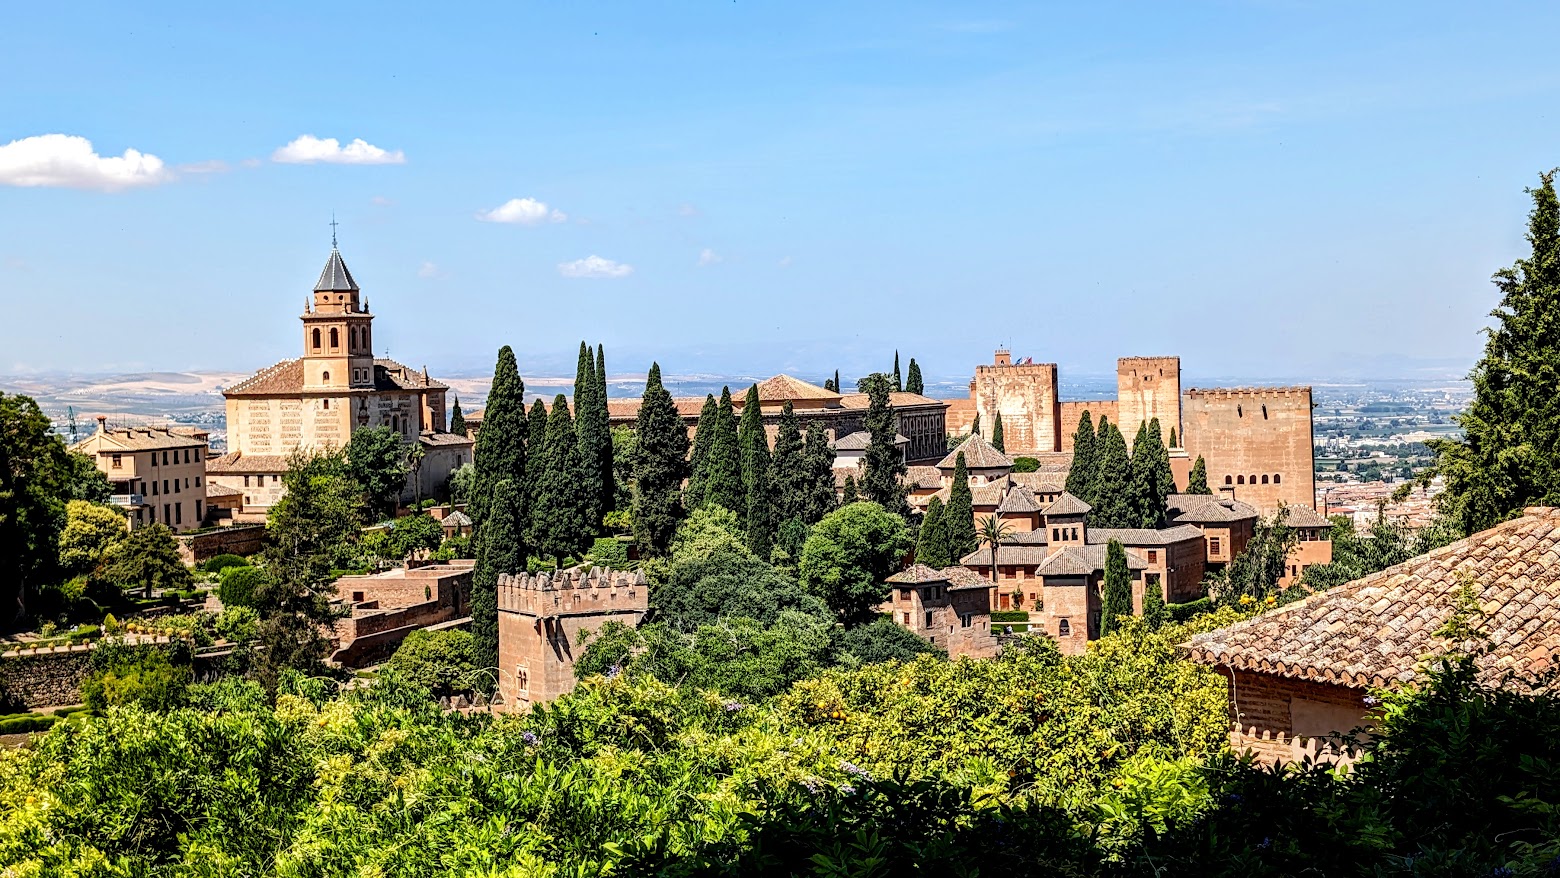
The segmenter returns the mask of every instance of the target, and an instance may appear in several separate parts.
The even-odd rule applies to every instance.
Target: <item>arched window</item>
[[[1249,476],[1249,484],[1257,484],[1257,475],[1253,474]]]
[[[1231,485],[1233,482],[1232,476],[1226,475],[1224,481],[1224,485]]]
[[[351,347],[355,348],[357,344],[357,328],[354,326],[349,328],[349,342]]]
[[[1261,483],[1266,485],[1269,481],[1269,478],[1267,474],[1263,474],[1261,477]]]
[[[1281,474],[1273,474],[1273,484],[1281,484]]]
[[[322,373],[322,382],[327,384],[330,380],[330,374],[327,370]]]
[[[320,329],[316,328],[312,330],[312,345],[315,350],[319,349],[321,345],[321,334]]]
[[[1239,476],[1237,482],[1238,484],[1245,485],[1245,476]]]
[[[335,348],[339,347],[339,330],[333,326],[330,330],[330,344],[331,348]]]
[[[1068,619],[1061,619],[1058,623],[1058,635],[1064,637],[1070,636],[1070,627]]]

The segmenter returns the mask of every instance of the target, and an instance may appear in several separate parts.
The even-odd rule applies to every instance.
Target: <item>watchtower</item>
[[[642,572],[613,571],[596,567],[588,572],[562,571],[555,574],[501,574],[498,585],[499,663],[499,689],[506,711],[526,710],[533,704],[549,701],[574,689],[575,682],[573,668],[580,647],[578,642],[581,632],[594,632],[608,621],[617,621],[635,628],[648,612],[648,585]]]

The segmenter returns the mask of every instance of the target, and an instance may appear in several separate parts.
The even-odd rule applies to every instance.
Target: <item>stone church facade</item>
[[[344,447],[356,429],[386,427],[400,434],[409,447],[414,441],[424,446],[421,466],[409,478],[403,497],[432,496],[442,488],[451,471],[472,459],[472,440],[446,432],[446,386],[426,373],[372,353],[374,316],[338,249],[333,248],[301,316],[303,357],[281,361],[224,390],[229,451],[207,462],[208,481],[243,492],[245,511],[262,511],[280,499],[287,457],[295,450]]]

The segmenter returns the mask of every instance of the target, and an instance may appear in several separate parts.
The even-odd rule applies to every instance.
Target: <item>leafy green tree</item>
[[[803,439],[799,423],[791,402],[787,399],[782,408],[770,468],[774,493],[775,518],[777,523],[792,519],[803,521],[806,514],[809,474],[804,457]]]
[[[823,427],[813,423],[807,428],[803,453],[807,478],[801,518],[804,524],[810,525],[816,523],[836,507],[836,495],[833,466],[835,456]]]
[[[893,380],[892,389],[895,392],[903,392],[903,383],[901,375],[899,352],[896,349],[894,357],[894,364],[892,376]]]
[[[912,357],[909,363],[905,386],[905,391],[916,394],[925,394],[925,388],[921,370],[914,357]]]
[[[685,476],[688,441],[686,429],[671,397],[662,384],[660,368],[653,362],[636,424],[635,485],[633,516],[634,533],[641,553],[652,558],[663,555],[683,514],[680,499],[682,481]]]
[[[947,652],[889,619],[881,617],[867,624],[844,630],[839,637],[838,644],[840,652],[849,657],[856,663],[865,664],[888,662],[910,662],[922,655],[945,657]]]
[[[991,441],[992,446],[999,451],[1005,452],[1005,441],[1002,420],[1000,410],[995,415]]]
[[[1086,409],[1082,414],[1073,438],[1073,456],[1064,490],[1092,506],[1096,501],[1095,481],[1099,466],[1096,432],[1089,413]]]
[[[541,473],[535,505],[531,511],[533,525],[536,536],[534,548],[538,554],[560,560],[581,555],[589,545],[594,532],[589,515],[596,499],[592,486],[584,477],[585,464],[577,443],[577,436],[566,398],[560,393],[555,399],[550,412],[545,452],[541,462]]]
[[[830,513],[811,530],[803,549],[798,571],[804,587],[824,600],[839,619],[847,624],[857,624],[869,620],[874,607],[888,595],[885,579],[894,573],[913,544],[903,518],[872,502],[857,502]]]
[[[1202,455],[1198,455],[1190,471],[1186,493],[1208,495],[1212,493],[1207,481],[1207,470],[1206,463]]]
[[[142,588],[144,597],[151,598],[154,589],[185,590],[193,586],[193,575],[180,556],[172,531],[163,524],[154,523],[133,529],[124,543],[114,554],[113,560],[104,572],[105,578],[127,590]]]
[[[474,487],[467,510],[479,531],[488,516],[493,493],[499,481],[510,480],[525,485],[527,477],[527,430],[524,401],[525,385],[519,375],[513,350],[506,345],[500,348],[480,430],[473,451],[475,474]]]
[[[475,485],[476,471],[474,464],[467,462],[453,470],[448,477],[447,487],[451,504],[457,504],[469,503],[473,495]]]
[[[464,436],[468,435],[467,428],[464,416],[460,406],[458,396],[456,396],[453,402],[449,426],[449,432],[456,435]]]
[[[474,691],[486,683],[484,671],[488,667],[479,663],[476,637],[470,632],[453,629],[436,631],[419,630],[409,633],[383,667],[385,671],[395,675],[402,681],[428,689],[433,695],[442,697]]]
[[[880,372],[863,378],[859,385],[869,398],[869,405],[862,423],[870,438],[864,456],[865,472],[857,487],[867,500],[877,504],[893,514],[903,515],[908,513],[904,478],[907,471],[903,456],[895,441],[897,434],[895,413],[891,401],[889,379]]]
[[[738,423],[729,389],[724,387],[719,403],[708,455],[703,501],[720,505],[740,514],[745,514],[745,500]]]
[[[978,547],[974,517],[973,500],[968,478],[966,461],[963,452],[958,452],[955,459],[955,468],[950,488],[949,499],[944,511],[944,518],[948,539],[950,563],[956,564]]]
[[[166,711],[181,706],[191,679],[191,668],[186,664],[175,665],[165,650],[153,648],[123,652],[111,665],[94,670],[82,683],[81,692],[83,701],[91,710],[104,711],[111,707],[137,706],[149,711]]]
[[[823,383],[824,389],[834,392],[838,392],[833,379],[831,378],[825,378]]]
[[[1428,527],[1413,529],[1387,518],[1383,510],[1363,534],[1357,531],[1350,517],[1334,516],[1328,537],[1332,545],[1331,563],[1312,565],[1306,568],[1301,578],[1307,590],[1325,590],[1375,573],[1453,542],[1461,536],[1456,522],[1441,517]]]
[[[573,399],[573,422],[577,452],[580,459],[578,471],[581,508],[580,513],[590,525],[593,531],[599,529],[605,510],[601,508],[603,492],[603,473],[600,467],[602,445],[610,441],[604,420],[597,417],[597,385],[591,348],[582,340],[579,349]]]
[[[387,426],[359,429],[353,432],[347,446],[347,457],[350,474],[364,492],[366,505],[374,515],[383,518],[393,515],[407,479],[407,471],[404,442],[400,434]]]
[[[939,570],[950,565],[956,560],[951,557],[949,535],[944,513],[944,506],[940,497],[934,496],[929,503],[920,528],[916,553],[917,562]]]
[[[221,574],[218,592],[218,596],[225,607],[241,606],[248,608],[254,604],[258,593],[265,587],[274,587],[274,580],[265,569],[251,566],[230,567]]]
[[[1117,427],[1102,416],[1096,440],[1097,473],[1094,483],[1095,500],[1091,501],[1089,524],[1094,527],[1121,528],[1138,526],[1133,500],[1131,481],[1131,464],[1124,439]]]
[[[391,546],[397,559],[404,559],[420,549],[437,550],[443,541],[443,529],[440,522],[424,512],[401,517],[396,520],[391,532]]]
[[[750,547],[760,557],[768,557],[773,544],[774,531],[776,527],[769,447],[763,422],[761,405],[756,385],[751,385],[746,396],[739,431],[739,441],[744,493],[744,525],[748,534]]]
[[[1122,624],[1118,616],[1133,616],[1132,579],[1124,547],[1119,541],[1112,539],[1107,545],[1100,628],[1101,636],[1112,633]]]
[[[66,575],[77,575],[93,571],[119,547],[124,544],[128,536],[126,519],[123,513],[111,507],[82,500],[71,500],[66,505],[66,523],[60,535],[59,563]]]
[[[527,566],[526,513],[521,504],[521,492],[513,479],[505,479],[496,486],[490,510],[490,525],[476,532],[476,555],[472,578],[470,610],[472,620],[470,630],[474,639],[473,660],[479,668],[495,668],[498,664],[498,620],[497,593],[499,576],[524,572]]]
[[[669,559],[673,565],[700,560],[721,551],[730,549],[742,554],[753,554],[748,547],[747,536],[736,513],[719,506],[707,505],[692,511],[677,527],[669,547]]]
[[[686,557],[673,563],[665,578],[652,592],[653,620],[684,632],[693,632],[702,626],[714,624],[725,618],[750,617],[765,626],[775,623],[782,611],[795,610],[830,619],[830,609],[817,597],[803,589],[795,579],[776,570],[770,565],[736,546],[726,545],[705,554]]]
[[[1210,575],[1205,583],[1211,596],[1220,604],[1235,606],[1265,601],[1269,596],[1277,597],[1280,590],[1279,582],[1287,573],[1289,556],[1298,542],[1298,533],[1289,526],[1287,508],[1281,507],[1273,517],[1258,522],[1250,539],[1241,553],[1224,568]]]
[[[684,506],[690,510],[696,510],[704,504],[709,476],[710,449],[716,432],[715,425],[719,416],[719,406],[713,394],[708,394],[697,422],[689,465],[690,473],[683,497]]]
[[[1469,534],[1485,530],[1533,505],[1560,505],[1560,395],[1554,391],[1560,380],[1560,344],[1556,343],[1556,325],[1560,323],[1560,205],[1554,189],[1555,170],[1540,175],[1541,186],[1527,190],[1533,200],[1527,233],[1531,254],[1496,272],[1493,279],[1503,298],[1492,314],[1498,324],[1489,330],[1485,353],[1471,373],[1474,399],[1457,420],[1464,434],[1461,440],[1445,439],[1428,443],[1438,455],[1437,468],[1446,481],[1437,503]]]

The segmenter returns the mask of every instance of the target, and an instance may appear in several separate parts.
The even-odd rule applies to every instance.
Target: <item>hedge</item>
[[[32,732],[46,731],[59,721],[59,717],[44,715],[33,715],[29,716],[20,716],[0,721],[0,735],[18,734]]]
[[[1018,610],[1012,610],[1008,611],[991,611],[989,620],[993,623],[1006,622],[1029,622],[1030,615],[1028,611]]]
[[[1182,622],[1199,615],[1213,611],[1214,607],[1210,598],[1204,597],[1196,600],[1180,603],[1172,603],[1167,605],[1170,618],[1176,622]]]
[[[245,558],[236,554],[224,553],[211,558],[202,565],[202,569],[210,573],[219,573],[231,567],[247,567],[251,566],[249,561]]]

